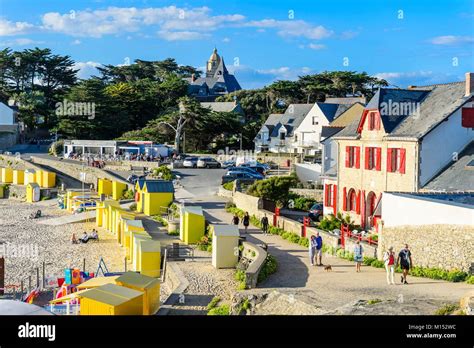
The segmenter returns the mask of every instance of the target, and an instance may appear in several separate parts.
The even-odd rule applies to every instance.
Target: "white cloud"
[[[44,41],[36,41],[31,39],[25,38],[16,38],[18,39],[14,39],[3,42],[0,42],[0,46],[9,46],[7,47],[14,46],[25,46],[29,45],[40,44],[44,43]]]
[[[82,79],[86,79],[98,73],[97,67],[99,67],[103,64],[101,64],[97,62],[90,61],[86,61],[88,62],[76,62],[74,65],[74,69],[78,69],[79,70],[77,74],[78,77]]]
[[[176,41],[193,40],[197,40],[202,39],[209,36],[209,34],[202,33],[194,31],[168,31],[165,30],[157,32],[157,35],[161,38],[168,41]]]
[[[435,37],[430,40],[431,43],[437,45],[453,45],[465,43],[469,43],[474,42],[474,37],[466,36],[461,36],[447,35],[445,36],[441,36]]]
[[[311,49],[316,50],[320,50],[326,48],[326,46],[322,44],[317,44],[311,43],[307,46]]]
[[[82,42],[79,40],[77,39],[73,41],[70,43],[73,45],[80,45]]]
[[[32,24],[25,22],[12,22],[4,19],[0,19],[0,36],[4,36],[19,35],[27,33],[31,29],[34,27]]]
[[[226,37],[222,39],[222,42],[227,43],[228,43],[232,40],[230,38]]]
[[[325,38],[332,36],[334,32],[320,25],[316,26],[302,20],[286,20],[284,21],[272,19],[263,19],[265,20],[253,21],[249,21],[243,25],[248,27],[265,28],[271,28],[276,29],[278,34],[283,37],[304,37],[304,38],[317,40]]]

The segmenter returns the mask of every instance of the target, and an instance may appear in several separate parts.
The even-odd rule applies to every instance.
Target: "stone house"
[[[459,82],[421,87],[412,86],[407,89],[381,88],[367,104],[359,120],[352,123],[332,138],[337,142],[336,168],[329,169],[324,174],[324,214],[341,212],[350,215],[352,220],[364,228],[377,227],[377,223],[381,218],[381,198],[384,192],[417,192],[428,190],[431,182],[457,160],[459,154],[468,147],[474,139],[473,127],[466,127],[466,119],[472,117],[474,84],[474,74],[467,73],[465,82]]]

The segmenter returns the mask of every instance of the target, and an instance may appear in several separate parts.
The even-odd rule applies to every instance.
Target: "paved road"
[[[278,289],[297,295],[303,292],[311,294],[319,306],[326,310],[333,310],[356,300],[362,299],[366,300],[377,299],[396,302],[401,300],[406,302],[406,306],[391,306],[386,308],[386,314],[432,314],[443,302],[456,303],[474,286],[464,283],[458,283],[415,277],[409,277],[409,285],[400,285],[400,276],[396,274],[397,285],[386,285],[385,270],[362,265],[362,273],[356,273],[354,263],[329,255],[324,256],[323,263],[331,265],[333,270],[329,272],[324,271],[323,267],[311,267],[309,263],[308,249],[299,245],[287,241],[276,235],[263,236],[259,229],[251,228],[246,240],[259,244],[264,243],[268,245],[269,252],[277,258],[279,271],[258,286],[269,290]],[[206,217],[211,223],[228,225],[233,217],[225,211],[226,199],[213,195],[219,184],[218,171],[206,170],[185,170],[182,174],[190,174],[183,177],[184,188],[177,191],[175,196],[179,199],[186,199],[187,203],[203,206]]]

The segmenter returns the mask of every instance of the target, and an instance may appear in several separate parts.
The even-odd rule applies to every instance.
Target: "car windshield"
[[[311,208],[310,210],[321,210],[321,208],[322,208],[320,204],[314,204]]]
[[[184,159],[186,160],[184,161],[192,161],[198,159],[194,157],[188,157]]]

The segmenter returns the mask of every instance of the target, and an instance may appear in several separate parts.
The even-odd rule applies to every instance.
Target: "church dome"
[[[218,49],[214,48],[213,52],[210,57],[209,60],[210,61],[217,61],[221,58],[220,57],[217,52],[217,50]]]

